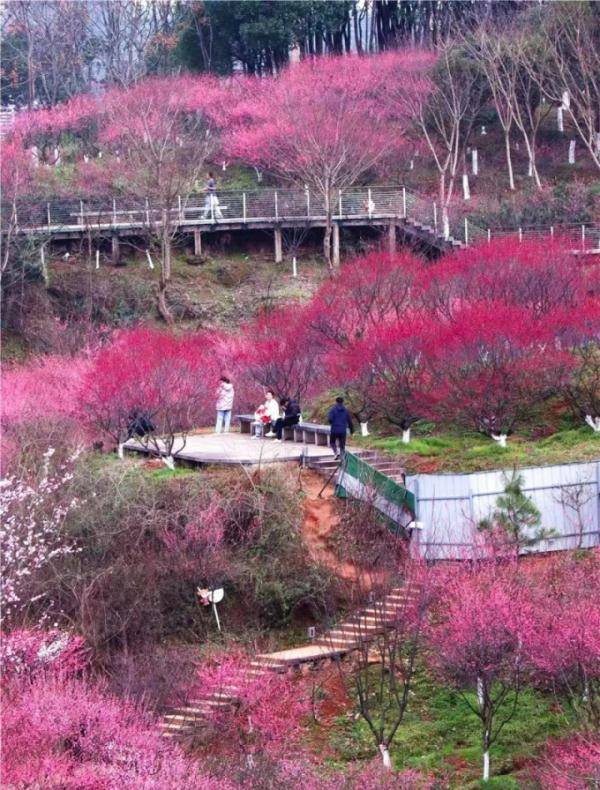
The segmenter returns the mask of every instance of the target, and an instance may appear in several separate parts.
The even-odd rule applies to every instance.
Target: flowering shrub
[[[600,786],[600,737],[593,735],[577,735],[558,741],[551,742],[540,761],[536,776],[541,787],[556,790],[585,790]]]
[[[51,447],[45,454],[43,466],[39,478],[29,481],[12,477],[4,478],[0,484],[0,546],[3,557],[3,572],[0,582],[0,590],[3,602],[3,618],[5,623],[17,621],[30,609],[44,613],[44,591],[37,583],[45,568],[60,558],[77,551],[76,546],[64,536],[62,529],[67,515],[78,506],[77,500],[65,498],[64,493],[73,477],[72,465],[78,454],[52,472],[49,463],[54,451]]]
[[[3,634],[0,643],[0,669],[3,680],[9,682],[17,677],[26,677],[31,679],[49,672],[56,676],[67,677],[79,674],[88,665],[88,654],[84,640],[80,637],[54,629],[49,631],[35,631],[24,629],[18,629],[11,632]]]
[[[162,739],[156,724],[139,707],[106,694],[100,686],[85,681],[66,678],[37,677],[31,682],[14,682],[5,695],[3,710],[3,785],[13,787],[59,787],[71,790],[115,790],[126,787],[168,790],[175,787],[197,790],[214,790],[214,781],[201,773],[199,767],[185,757],[178,747]],[[219,787],[230,788],[230,784],[225,780]]]

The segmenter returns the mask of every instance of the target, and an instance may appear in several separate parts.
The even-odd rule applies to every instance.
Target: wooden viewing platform
[[[300,462],[304,460],[313,462],[319,459],[333,459],[333,454],[329,447],[290,441],[277,442],[270,438],[261,438],[253,439],[250,435],[231,432],[227,434],[201,433],[187,436],[182,450],[183,441],[177,440],[174,449],[175,460],[195,465],[217,464],[222,465],[245,465],[256,466],[267,463]],[[152,448],[148,448],[137,439],[131,439],[123,445],[127,451],[155,455]]]

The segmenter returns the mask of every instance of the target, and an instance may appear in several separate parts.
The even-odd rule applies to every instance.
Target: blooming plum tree
[[[243,328],[243,333],[246,342],[240,350],[238,365],[246,370],[247,376],[262,387],[273,389],[276,398],[294,397],[301,403],[308,394],[317,392],[322,379],[322,366],[319,346],[312,342],[312,333],[307,323],[304,309],[298,305],[290,305],[284,308],[278,308],[261,316]]]
[[[354,184],[392,149],[402,143],[403,132],[408,120],[395,93],[392,108],[385,103],[389,95],[386,77],[394,70],[397,89],[413,87],[409,75],[423,67],[423,58],[411,52],[386,56],[386,69],[380,72],[378,59],[363,60],[335,57],[304,61],[284,71],[276,78],[255,81],[253,89],[232,112],[234,118],[242,119],[232,130],[230,148],[232,154],[247,162],[267,169],[286,180],[310,188],[321,201],[326,220],[324,251],[326,261],[331,265],[331,237],[338,191]]]
[[[518,702],[526,656],[525,639],[534,617],[528,590],[517,574],[513,563],[504,564],[495,562],[494,558],[485,557],[470,564],[465,562],[438,570],[439,597],[430,628],[429,637],[431,663],[442,678],[456,689],[482,723],[483,780],[488,781],[490,774],[490,750],[502,730],[514,715]]]
[[[50,463],[54,451],[51,447],[46,453],[39,477],[29,480],[7,477],[1,481],[0,496],[0,513],[2,517],[0,529],[0,545],[3,557],[3,573],[0,582],[0,590],[3,602],[3,621],[8,624],[19,622],[30,611],[43,613],[44,606],[41,600],[44,596],[43,588],[39,584],[43,571],[59,558],[77,551],[77,547],[64,536],[62,528],[68,513],[79,504],[75,499],[58,498],[57,494],[67,488],[73,475],[72,464],[76,457],[77,452],[68,463],[61,464],[57,469],[51,469]]]
[[[173,455],[185,446],[187,431],[196,424],[209,399],[211,380],[216,382],[218,375],[206,376],[211,362],[210,356],[202,354],[202,344],[199,338],[180,338],[166,332],[141,327],[117,334],[111,345],[103,348],[96,354],[82,383],[79,399],[80,408],[84,419],[118,442],[120,455],[123,443],[131,433],[131,424],[137,414],[143,414],[153,426],[146,437],[156,453],[163,458],[168,467],[173,465]]]
[[[261,754],[279,760],[301,753],[298,740],[301,733],[301,724],[309,709],[309,701],[289,679],[274,672],[255,673],[251,670],[249,658],[241,654],[226,654],[216,657],[199,671],[192,693],[205,697],[226,693],[232,695],[234,702],[229,706],[214,706],[212,713],[212,721],[218,735],[218,747],[227,751],[243,753],[250,768]]]
[[[432,405],[432,413],[442,419],[448,418],[461,425],[489,435],[505,447],[508,434],[530,413],[533,404],[560,390],[573,363],[569,354],[557,347],[547,323],[536,322],[527,309],[496,303],[474,302],[456,312],[450,322],[435,324],[431,333],[428,356],[435,384],[435,401]]]
[[[593,731],[597,731],[600,726],[600,605],[600,558],[596,550],[588,556],[580,558],[573,555],[561,558],[549,564],[537,585],[536,616],[533,627],[527,634],[526,646],[534,666],[543,677],[553,679],[560,688],[567,692],[582,723]]]

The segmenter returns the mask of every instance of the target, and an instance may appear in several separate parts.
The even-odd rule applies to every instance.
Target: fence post
[[[372,194],[370,186],[368,189],[368,215],[370,219],[372,216]]]
[[[146,213],[146,218],[147,224],[150,224],[150,217],[149,202],[148,198],[145,199]]]
[[[50,205],[49,201],[47,204],[47,225],[49,229],[51,225]]]
[[[84,209],[83,202],[84,201],[80,200],[80,220],[79,224],[84,225]]]
[[[116,199],[113,198],[113,225],[115,225],[117,221],[116,210]]]
[[[407,208],[406,193],[406,189],[404,186],[402,189],[403,215],[403,218],[406,219],[407,217]]]
[[[468,227],[468,220],[465,216],[464,223],[464,231],[465,243],[468,247],[469,242]]]
[[[435,201],[433,204],[433,217],[434,229],[437,234],[437,227],[438,223],[437,216],[437,206]]]
[[[242,209],[243,221],[246,222],[247,213],[246,200],[246,195],[245,191],[242,195]]]
[[[178,196],[178,211],[179,221],[181,222],[183,221],[182,206],[181,196],[179,194]]]
[[[278,194],[276,190],[274,193],[274,201],[275,217],[277,220],[279,216],[278,209]]]
[[[339,211],[339,215],[341,218],[343,214],[342,207],[342,191],[340,188],[338,191]]]
[[[520,227],[519,226],[518,232],[519,242],[522,242],[523,238],[522,228]]]
[[[307,186],[306,188],[306,195],[307,213],[307,217],[310,217],[310,192]]]
[[[586,225],[582,224],[581,229],[581,235],[582,251],[585,251],[586,245],[586,239],[585,226]]]

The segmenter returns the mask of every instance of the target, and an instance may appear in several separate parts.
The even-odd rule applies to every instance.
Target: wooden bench
[[[329,446],[330,426],[312,423],[302,422],[295,425],[285,427],[283,431],[283,439],[308,444],[314,444],[318,446]],[[254,415],[236,415],[236,419],[240,421],[240,432],[243,434],[251,434]]]

